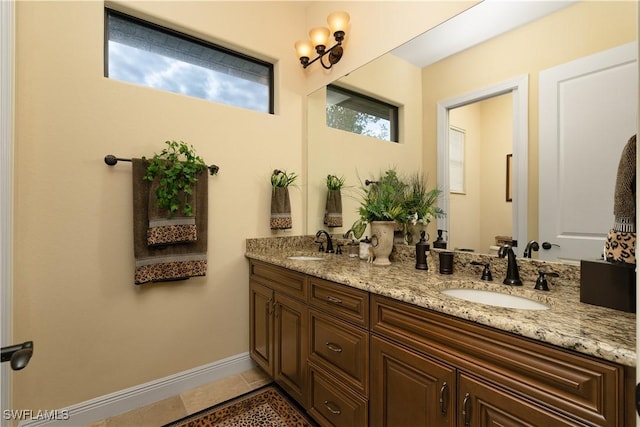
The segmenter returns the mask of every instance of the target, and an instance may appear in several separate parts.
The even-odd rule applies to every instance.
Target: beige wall
[[[423,155],[425,171],[435,171],[437,167],[436,126],[436,108],[438,101],[451,98],[525,74],[529,74],[529,165],[528,230],[530,238],[536,238],[538,231],[538,84],[540,71],[581,57],[636,40],[637,32],[636,2],[581,2],[533,23],[455,55],[423,69],[425,150]]]
[[[341,86],[371,96],[399,107],[399,124],[400,142],[395,143],[331,128],[326,126],[326,89],[320,89],[309,96],[308,125],[309,132],[308,151],[310,162],[308,166],[309,205],[309,231],[313,232],[323,228],[323,220],[326,192],[326,175],[331,174],[345,177],[345,187],[342,192],[343,210],[343,227],[331,229],[336,233],[345,233],[357,219],[360,199],[360,189],[365,179],[374,179],[389,168],[395,168],[401,174],[408,174],[421,170],[422,149],[422,137],[421,70],[403,60],[391,55],[385,55],[339,80]],[[388,75],[393,75],[394,79],[389,79]]]
[[[481,101],[451,110],[449,118],[450,124],[465,131],[465,170],[466,186],[464,194],[450,194],[450,203],[448,215],[450,227],[449,240],[449,247],[453,249],[466,248],[487,254],[490,246],[495,244],[495,236],[511,235],[512,227],[512,203],[506,201],[506,154],[512,153],[512,116],[511,112],[512,100],[511,94],[505,94],[500,96]]]
[[[244,238],[272,235],[268,222],[271,170],[276,167],[303,173],[306,163],[304,118],[307,92],[358,67],[424,30],[424,19],[439,21],[470,3],[413,2],[387,3],[372,8],[363,3],[307,2],[131,2],[114,4],[140,16],[275,62],[276,76],[276,115],[262,114],[103,78],[103,2],[26,2],[16,3],[16,76],[13,304],[14,341],[34,340],[36,351],[27,370],[14,374],[13,408],[52,409],[80,402],[248,351],[248,274],[244,251]],[[106,153],[130,158],[160,151],[166,139],[179,139],[191,143],[206,161],[221,166],[220,175],[210,178],[208,276],[181,282],[134,287],[131,206],[131,171],[128,163],[111,168],[102,163]],[[344,60],[329,73],[316,68],[303,73],[291,46],[307,32],[316,8],[336,9],[338,4],[351,12],[353,33]],[[303,187],[291,191],[294,229],[289,234],[305,232],[305,196]],[[404,25],[398,32],[378,30],[395,21]]]

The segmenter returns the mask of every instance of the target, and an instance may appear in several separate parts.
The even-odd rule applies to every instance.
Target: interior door
[[[601,257],[606,236],[614,221],[613,208],[616,175],[622,149],[630,137],[636,133],[638,92],[637,43],[630,43],[545,70],[540,73],[539,93],[539,243],[547,242],[552,243],[551,249],[546,250],[541,247],[539,255],[541,259],[562,260],[597,259]]]

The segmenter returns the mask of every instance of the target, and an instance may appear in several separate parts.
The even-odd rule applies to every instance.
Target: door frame
[[[0,305],[0,346],[10,345],[12,337],[11,309],[12,305],[12,230],[13,158],[13,141],[14,81],[13,77],[14,69],[15,46],[14,42],[15,32],[15,0],[0,1]],[[11,376],[6,362],[0,369],[0,374],[2,378],[0,382],[0,408],[5,409],[10,408],[11,398]],[[2,419],[2,425],[8,425],[8,421]]]
[[[517,240],[521,248],[527,240],[528,228],[528,211],[527,207],[528,197],[528,96],[529,78],[526,74],[438,102],[437,107],[437,123],[438,185],[441,192],[439,197],[438,204],[445,212],[449,212],[449,143],[448,139],[449,121],[449,110],[508,93],[512,93],[513,147],[513,186],[512,219],[513,239]],[[437,221],[438,229],[449,230],[449,221],[446,215]]]

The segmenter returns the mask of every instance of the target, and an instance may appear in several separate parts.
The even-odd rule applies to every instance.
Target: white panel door
[[[616,173],[622,150],[628,139],[637,131],[638,76],[636,43],[631,43],[567,63],[541,72],[539,88],[539,243],[547,242],[555,244],[548,250],[540,249],[539,258],[550,260],[567,260],[596,259],[601,257],[606,236],[614,221],[613,208]]]

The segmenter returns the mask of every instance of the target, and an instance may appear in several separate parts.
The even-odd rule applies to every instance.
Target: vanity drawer
[[[360,426],[364,427],[368,425],[368,404],[367,400],[348,388],[342,386],[339,382],[312,365],[310,365],[310,404],[309,413],[321,426],[350,427],[355,427]]]
[[[371,300],[371,331],[403,343],[416,350],[450,363],[455,366],[498,384],[539,403],[552,407],[568,416],[577,417],[593,425],[606,426],[624,425],[623,405],[618,401],[624,397],[624,373],[622,367],[494,329],[379,296],[373,296]]]
[[[340,318],[364,327],[368,327],[369,321],[369,293],[365,291],[317,278],[313,277],[309,277],[309,302],[311,306],[318,308]]]
[[[306,301],[307,296],[306,275],[260,261],[252,260],[250,264],[250,279],[257,281],[285,294]]]
[[[366,395],[368,389],[369,349],[369,335],[367,331],[331,317],[310,308],[309,313],[310,335],[310,349],[309,360],[322,367],[336,376],[342,381]]]

